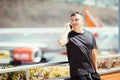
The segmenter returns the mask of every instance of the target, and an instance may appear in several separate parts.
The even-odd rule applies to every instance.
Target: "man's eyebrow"
[[[70,19],[73,20],[79,20],[79,18],[75,18],[77,19]]]

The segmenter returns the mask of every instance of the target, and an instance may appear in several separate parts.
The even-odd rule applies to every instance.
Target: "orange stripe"
[[[84,10],[84,14],[86,21],[88,27],[103,27],[103,24],[100,20],[95,14],[90,7],[85,7]]]

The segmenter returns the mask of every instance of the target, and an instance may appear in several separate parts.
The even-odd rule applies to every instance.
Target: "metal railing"
[[[33,68],[44,67],[52,66],[56,65],[65,64],[69,62],[67,61],[63,61],[65,62],[55,62],[49,63],[51,62],[47,63],[43,63],[37,64],[27,65],[15,67],[6,69],[0,69],[0,74],[3,73],[13,72],[18,71],[25,71],[26,73],[26,80],[30,80],[30,74],[29,70]],[[120,68],[119,66],[118,68],[114,68],[112,69],[108,68],[107,70],[99,71],[100,74],[112,73],[113,72],[120,71],[119,67]],[[98,61],[100,59],[105,59],[108,58],[106,59],[115,58],[119,57],[120,59],[120,54],[115,54],[117,55],[113,55],[101,56],[97,57]],[[109,62],[107,63],[111,63],[110,62],[108,59]],[[108,64],[108,65],[109,65],[110,64]]]
[[[65,62],[61,62],[47,63],[43,63],[30,65],[20,66],[6,69],[0,69],[0,73],[5,73],[19,71],[26,71],[26,80],[31,80],[29,79],[30,77],[29,69],[41,67],[44,67],[58,65],[68,63],[68,61],[63,61]]]

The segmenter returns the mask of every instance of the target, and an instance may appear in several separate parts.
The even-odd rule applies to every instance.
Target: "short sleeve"
[[[92,47],[93,50],[94,48],[97,49],[97,46],[96,41],[93,35]]]

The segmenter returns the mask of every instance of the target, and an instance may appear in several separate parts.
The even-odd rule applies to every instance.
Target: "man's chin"
[[[75,26],[74,29],[79,29],[81,27]]]

